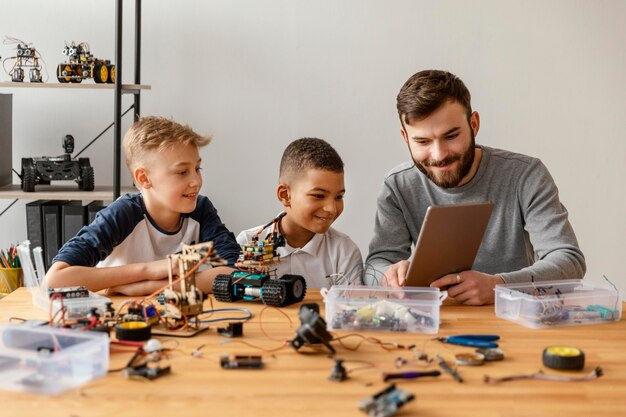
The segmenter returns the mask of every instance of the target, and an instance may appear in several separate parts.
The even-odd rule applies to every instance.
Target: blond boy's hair
[[[132,125],[125,135],[123,141],[123,147],[127,166],[132,171],[135,166],[140,162],[145,162],[147,155],[152,152],[158,152],[178,146],[192,144],[199,148],[205,146],[210,143],[212,136],[210,135],[202,136],[192,130],[189,126],[180,124],[170,119],[159,116],[149,116],[143,117]]]

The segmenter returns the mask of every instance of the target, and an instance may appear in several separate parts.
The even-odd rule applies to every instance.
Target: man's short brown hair
[[[417,73],[410,77],[402,87],[397,97],[397,109],[403,127],[411,122],[425,119],[447,101],[456,101],[463,105],[467,111],[468,121],[472,113],[471,104],[471,96],[469,91],[461,79],[449,72],[438,70],[425,70]]]
[[[300,175],[311,169],[319,169],[339,173],[344,173],[344,164],[341,158],[334,148],[327,142],[318,138],[302,138],[294,141],[286,148],[281,159],[279,176],[280,182],[287,182],[296,175]]]
[[[125,135],[123,141],[123,147],[127,166],[132,171],[134,166],[140,161],[144,161],[147,154],[154,151],[158,152],[167,149],[182,145],[193,144],[199,148],[209,144],[212,138],[211,135],[202,136],[193,131],[189,126],[180,124],[170,119],[159,116],[149,116],[143,117],[132,125]]]

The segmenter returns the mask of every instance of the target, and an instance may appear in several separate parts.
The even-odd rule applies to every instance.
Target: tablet
[[[427,210],[415,248],[415,252],[410,264],[406,282],[406,286],[428,287],[435,280],[446,275],[472,269],[473,264],[491,215],[494,204],[490,202],[480,203],[430,206]]]

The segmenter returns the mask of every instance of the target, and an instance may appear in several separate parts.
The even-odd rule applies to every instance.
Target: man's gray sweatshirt
[[[370,243],[365,282],[371,285],[381,281],[382,275],[389,266],[401,260],[409,259],[412,246],[417,240],[428,206],[490,201],[496,204],[472,269],[482,272],[501,275],[506,283],[583,278],[586,268],[584,256],[579,247],[566,210],[559,200],[558,189],[547,169],[539,159],[498,149],[480,146],[483,151],[479,167],[474,177],[466,184],[457,188],[444,189],[435,184],[416,168],[412,161],[396,166],[386,177],[378,198],[373,239]]]

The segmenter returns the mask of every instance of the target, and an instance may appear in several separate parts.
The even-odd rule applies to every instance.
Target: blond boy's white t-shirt
[[[325,234],[315,234],[311,240],[302,248],[295,248],[287,245],[275,249],[281,260],[275,267],[277,276],[280,277],[285,274],[294,274],[301,275],[305,278],[308,288],[316,288],[329,287],[334,283],[362,283],[363,265],[361,253],[357,246],[347,235],[336,230],[331,227]],[[237,242],[241,245],[249,244],[261,226],[241,231],[237,238]],[[271,226],[265,229],[259,236],[261,240],[265,239],[271,231]]]

